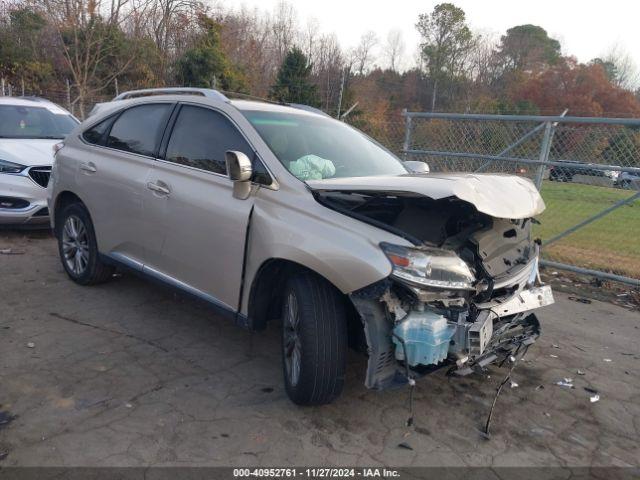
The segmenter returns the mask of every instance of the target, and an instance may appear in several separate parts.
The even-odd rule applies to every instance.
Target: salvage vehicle
[[[0,225],[9,226],[40,226],[48,228],[49,220],[46,191],[54,155],[53,147],[69,133],[79,122],[67,111],[52,102],[36,97],[0,97]]]
[[[343,390],[348,346],[368,354],[365,385],[374,390],[415,383],[415,378],[446,365],[462,375],[516,353],[537,340],[541,327],[532,310],[554,302],[550,288],[541,284],[538,274],[539,243],[532,238],[531,225],[546,206],[529,179],[494,174],[428,173],[424,162],[404,162],[361,132],[310,107],[229,98],[215,90],[178,88],[127,92],[102,105],[66,139],[58,151],[49,188],[49,200],[62,263],[69,277],[78,284],[91,285],[110,279],[116,266],[126,267],[205,300],[246,329],[261,330],[274,318],[282,324],[281,356],[285,388],[292,401],[302,405],[331,403]]]

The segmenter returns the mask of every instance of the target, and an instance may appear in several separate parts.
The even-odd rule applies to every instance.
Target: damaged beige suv
[[[415,378],[445,366],[462,375],[514,354],[537,339],[541,326],[531,310],[554,302],[549,287],[541,285],[538,274],[539,245],[531,236],[533,219],[545,206],[533,184],[525,179],[505,175],[425,173],[424,164],[405,163],[360,132],[309,107],[232,99],[212,90],[185,88],[128,92],[94,110],[93,115],[71,133],[57,153],[49,186],[49,202],[63,266],[72,281],[89,286],[109,279],[117,266],[137,271],[207,301],[246,329],[262,330],[274,319],[282,323],[282,359],[285,387],[290,399],[298,404],[321,404],[333,401],[343,389],[347,348],[352,347],[368,355],[365,385],[376,390],[415,382]]]

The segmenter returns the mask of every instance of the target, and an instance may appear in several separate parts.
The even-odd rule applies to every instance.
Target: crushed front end
[[[369,359],[365,383],[368,388],[380,389],[406,384],[408,379],[447,366],[461,376],[522,351],[540,336],[540,325],[532,310],[554,303],[550,287],[542,284],[538,275],[539,243],[531,238],[532,218],[512,219],[495,218],[479,212],[469,203],[454,199],[435,201],[394,196],[367,198],[358,213],[362,216],[364,210],[379,216],[380,203],[396,206],[397,213],[390,224],[395,229],[400,228],[416,245],[411,247],[382,243],[380,247],[389,259],[393,269],[390,277],[351,294],[351,299],[363,323]]]

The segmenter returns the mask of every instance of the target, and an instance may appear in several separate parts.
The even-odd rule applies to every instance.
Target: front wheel
[[[94,228],[86,208],[82,204],[76,203],[65,207],[60,215],[57,230],[59,253],[64,269],[70,278],[75,282],[82,285],[91,285],[101,283],[109,279],[114,271],[114,267],[104,264],[99,258]]]
[[[282,353],[285,388],[290,399],[295,403],[301,405],[318,405],[330,403],[339,396],[343,389],[347,344],[347,325],[344,301],[340,293],[324,279],[311,273],[304,272],[295,275],[289,279],[285,287],[282,311]]]

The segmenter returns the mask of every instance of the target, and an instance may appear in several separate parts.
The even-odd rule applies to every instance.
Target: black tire
[[[95,233],[89,213],[81,203],[75,203],[64,207],[56,222],[56,233],[60,258],[66,273],[73,281],[81,285],[93,285],[105,282],[111,278],[114,272],[114,267],[103,263],[99,257]],[[76,233],[83,232],[76,235],[77,241],[71,241],[70,230],[66,230],[69,221],[82,228],[76,228]],[[77,251],[81,249],[79,245],[83,245],[82,249],[86,254],[86,260],[78,264],[74,263]],[[70,243],[74,243],[75,247],[68,248]],[[75,270],[75,266],[80,266]],[[84,258],[83,254],[79,255]]]
[[[347,346],[347,321],[344,300],[339,291],[324,279],[311,273],[301,272],[292,276],[286,283],[282,305],[282,365],[286,391],[290,399],[298,405],[318,405],[330,403],[340,395],[343,389]],[[299,361],[297,380],[296,375],[291,373],[296,349],[298,349]],[[297,315],[297,323],[292,326],[291,317]],[[291,308],[293,301],[297,308]]]

